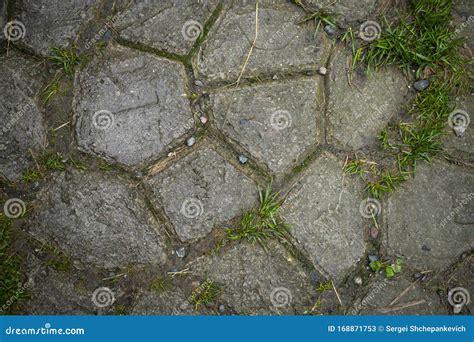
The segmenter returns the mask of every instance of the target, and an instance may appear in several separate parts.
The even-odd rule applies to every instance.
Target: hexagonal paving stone
[[[396,68],[390,68],[376,72],[372,72],[369,76],[354,74],[352,79],[353,87],[348,84],[348,71],[346,58],[350,55],[340,46],[336,51],[330,65],[329,80],[328,129],[328,142],[342,148],[358,149],[364,147],[378,146],[377,137],[380,132],[387,124],[391,118],[401,111],[407,100],[408,89],[405,83],[403,74]]]
[[[223,292],[219,299],[225,301],[226,305],[230,307],[239,314],[274,314],[280,312],[284,314],[301,313],[313,305],[311,300],[315,293],[315,285],[298,262],[280,245],[276,243],[269,243],[267,252],[258,244],[251,245],[246,243],[240,243],[227,250],[214,255],[201,258],[187,266],[192,274],[198,275],[205,279],[209,279],[222,287]]]
[[[157,49],[164,50],[169,52],[183,55],[187,54],[202,32],[206,22],[212,14],[218,2],[217,0],[211,0],[203,2],[192,0],[162,0],[158,2],[153,2],[136,1],[120,15],[118,20],[114,23],[114,27],[119,31],[120,37],[126,40],[143,44]]]
[[[406,183],[406,187],[397,191],[389,198],[386,213],[386,219],[387,231],[385,244],[389,253],[403,256],[410,265],[419,268],[436,269],[445,267],[454,262],[456,257],[474,246],[473,232],[474,224],[474,175],[457,166],[444,164],[437,162],[430,166],[425,164],[418,166],[415,177]]]
[[[306,14],[297,7],[282,3],[279,6],[272,2],[273,8],[266,8],[264,3],[259,10],[259,27],[256,45],[246,66],[244,76],[252,77],[261,74],[283,73],[297,71],[316,70],[325,64],[328,56],[330,44],[321,32],[315,39],[314,34],[315,27],[310,23],[298,25],[298,23]],[[248,2],[243,3],[239,2],[223,14],[208,34],[208,38],[202,45],[199,53],[193,61],[198,76],[203,77],[210,81],[235,81],[240,73],[243,64],[255,35],[255,5]]]
[[[358,21],[373,20],[377,16],[373,15],[377,8],[378,0],[362,0],[355,2],[352,0],[340,0],[336,1],[330,0],[304,0],[303,2],[313,7],[314,12],[320,9],[323,9],[327,12],[332,14],[337,20],[338,25],[353,23]]]
[[[290,194],[284,204],[281,212],[286,221],[293,228],[293,234],[300,242],[301,246],[308,254],[314,265],[329,277],[340,281],[346,272],[358,262],[365,252],[364,235],[364,219],[359,211],[361,200],[359,196],[363,188],[358,179],[347,177],[343,178],[343,162],[331,154],[324,154],[315,161],[304,173],[304,177],[299,181]]]
[[[348,313],[354,315],[354,314],[369,315],[447,315],[446,310],[440,299],[435,292],[426,290],[418,283],[412,286],[412,282],[402,277],[398,277],[392,280],[386,280],[383,275],[375,278],[369,286],[366,294],[362,297],[356,300],[354,306],[349,309]],[[391,302],[395,299],[405,290],[410,287],[410,289],[397,301],[390,306]]]
[[[149,181],[155,196],[154,200],[157,206],[163,205],[166,214],[174,226],[176,232],[182,240],[191,240],[205,237],[217,225],[242,213],[243,209],[251,207],[256,203],[256,188],[254,182],[239,171],[211,148],[207,147],[201,150],[196,150],[153,177]]]
[[[36,101],[37,94],[40,90],[45,79],[38,66],[38,62],[29,58],[22,54],[11,50],[8,56],[0,56],[0,63],[0,105],[0,172],[7,178],[14,181],[19,179],[23,171],[34,166],[30,151],[38,152],[45,142],[45,131],[42,120],[42,115]]]
[[[231,90],[214,94],[211,96],[214,114],[218,126],[224,133],[247,149],[253,156],[262,161],[274,172],[283,172],[299,159],[305,150],[310,146],[320,142],[322,133],[322,109],[317,98],[321,86],[319,79],[312,79],[254,86],[241,88],[235,91]]]
[[[86,264],[92,264],[107,268],[118,267],[124,267],[130,264],[162,264],[166,261],[165,248],[163,241],[158,231],[158,225],[151,213],[147,211],[145,203],[131,187],[126,185],[125,181],[107,177],[100,173],[80,173],[75,171],[70,174],[60,174],[49,187],[43,189],[38,196],[37,202],[39,206],[38,210],[31,216],[30,233],[41,241],[51,240],[68,255]]]
[[[79,144],[83,149],[132,166],[160,153],[165,146],[191,129],[193,125],[193,117],[185,92],[185,74],[184,67],[178,63],[119,46],[109,46],[103,55],[94,59],[76,78],[75,107],[77,118],[76,130]]]
[[[26,30],[24,38],[18,41],[24,44],[35,52],[42,55],[49,55],[52,47],[64,47],[71,46],[77,39],[81,29],[88,21],[94,18],[94,6],[98,2],[93,0],[85,0],[80,2],[73,0],[23,0],[14,2],[14,19],[21,22]]]

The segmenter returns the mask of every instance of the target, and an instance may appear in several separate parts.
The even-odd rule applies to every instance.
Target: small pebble
[[[208,118],[204,116],[202,116],[201,115],[200,120],[202,124],[206,124],[208,122]]]
[[[414,81],[413,87],[418,91],[422,91],[426,89],[429,85],[429,81],[427,80],[420,80],[415,82]]]
[[[379,259],[378,256],[374,255],[368,255],[368,258],[369,262],[377,261]]]
[[[204,87],[204,83],[203,82],[199,80],[195,80],[194,83],[196,86],[200,87]]]
[[[142,178],[144,175],[144,173],[140,171],[137,171],[134,173],[135,177],[140,178]]]
[[[239,158],[239,162],[242,164],[244,164],[248,161],[248,157],[247,157],[243,155],[239,155],[238,160]]]
[[[422,250],[425,251],[431,251],[431,248],[427,247],[429,246],[423,245],[422,246]]]
[[[373,239],[377,238],[377,237],[379,233],[379,229],[375,228],[377,227],[374,227],[370,228],[370,235]]]
[[[225,306],[223,304],[219,305],[219,308],[218,308],[221,313],[225,311]]]
[[[362,278],[360,276],[356,276],[354,279],[354,283],[358,285],[362,285]]]
[[[320,73],[318,74],[325,75],[326,75],[327,71],[328,70],[324,67],[320,67],[318,71]]]
[[[278,75],[274,74],[276,75],[273,75],[272,79],[274,80],[278,80]]]
[[[196,138],[192,137],[190,138],[186,141],[186,145],[189,147],[193,146],[195,143],[195,139]]]
[[[186,251],[184,247],[180,247],[182,248],[177,249],[175,252],[177,256],[177,257],[182,258],[184,258],[186,255]]]
[[[325,27],[324,25],[324,30],[327,34],[331,36],[335,35],[337,31],[336,32],[336,28],[331,25],[326,25]]]

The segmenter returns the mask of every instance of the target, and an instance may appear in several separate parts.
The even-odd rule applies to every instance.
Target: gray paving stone
[[[1,95],[0,101],[0,173],[12,181],[18,180],[24,170],[34,165],[30,150],[35,153],[41,150],[45,140],[45,130],[41,113],[37,101],[37,96],[45,79],[37,65],[38,61],[33,60],[22,54],[11,50],[8,55],[0,56],[0,91]]]
[[[262,247],[257,244],[252,245],[245,243],[233,246],[228,250],[212,256],[203,257],[188,265],[192,274],[198,275],[215,282],[222,287],[223,292],[220,298],[230,307],[239,314],[286,314],[301,313],[313,304],[311,300],[315,293],[315,286],[297,261],[280,245],[273,243],[268,245],[268,252],[264,251]]]
[[[26,30],[25,37],[17,42],[23,43],[37,54],[46,55],[50,55],[50,49],[54,47],[67,47],[72,45],[77,39],[83,26],[90,20],[94,18],[94,9],[97,2],[93,0],[76,1],[72,0],[24,0],[20,1],[16,1],[14,7],[14,19],[20,21],[24,26]]]
[[[77,121],[76,131],[79,145],[83,149],[130,166],[136,165],[159,153],[170,143],[193,127],[193,118],[186,94],[184,67],[178,63],[119,46],[109,46],[103,55],[94,59],[76,78],[76,86],[74,104]]]
[[[371,283],[368,288],[367,294],[356,300],[354,306],[349,309],[349,314],[372,315],[446,315],[447,311],[440,299],[435,292],[429,291],[423,288],[418,284],[414,285],[407,293],[391,306],[389,304],[413,283],[402,277],[398,277],[392,280],[385,279],[384,276],[377,276]],[[417,305],[401,308],[405,304],[413,303],[418,301],[424,301]]]
[[[78,292],[75,287],[73,278],[69,275],[63,272],[58,272],[42,263],[38,258],[31,254],[27,258],[28,279],[22,286],[27,292],[29,296],[25,304],[27,314],[32,315],[83,315],[90,314],[93,308],[92,298],[85,293]]]
[[[262,5],[259,11],[259,25],[257,41],[245,70],[244,76],[251,77],[261,74],[270,74],[310,70],[316,71],[319,67],[325,65],[329,49],[329,44],[321,32],[315,39],[314,37],[315,27],[311,24],[296,24],[304,17],[304,12],[295,6],[281,6],[273,8],[266,8]],[[235,5],[223,14],[210,31],[207,39],[201,46],[199,53],[193,61],[195,71],[198,78],[204,78],[210,82],[217,81],[236,81],[255,35],[255,5],[248,3]]]
[[[358,1],[348,0],[341,0],[337,1],[327,0],[304,0],[305,4],[311,5],[314,11],[321,9],[323,9],[335,16],[338,25],[343,25],[354,24],[359,21],[362,22],[368,20],[373,20],[375,19],[373,15],[377,8],[378,0],[362,0]]]
[[[359,211],[361,200],[360,195],[362,187],[358,179],[347,177],[343,178],[343,161],[330,154],[326,153],[320,157],[304,172],[304,176],[294,187],[284,204],[281,212],[286,221],[292,228],[293,235],[300,241],[300,246],[309,256],[316,268],[338,282],[360,259],[365,254],[364,233],[365,220]]]
[[[408,89],[405,83],[403,74],[397,68],[390,68],[377,72],[373,72],[368,77],[354,73],[352,81],[352,88],[348,83],[347,68],[347,58],[350,54],[342,48],[338,47],[331,62],[329,76],[328,133],[328,142],[342,148],[349,149],[357,149],[378,146],[377,137],[380,132],[387,124],[391,118],[399,113],[407,100]]]
[[[385,245],[389,253],[403,256],[408,264],[419,269],[436,269],[443,268],[454,262],[456,257],[474,246],[473,232],[474,222],[474,175],[454,165],[446,165],[436,162],[431,167],[427,165],[420,165],[414,178],[408,182],[404,188],[397,191],[389,199],[385,217],[386,223],[386,237]]]
[[[163,264],[166,260],[165,247],[156,222],[137,192],[123,180],[107,177],[100,173],[80,173],[75,171],[71,173],[58,175],[49,187],[42,189],[37,199],[38,209],[30,218],[29,232],[38,239],[42,241],[50,240],[56,243],[60,249],[73,258],[85,264],[91,264],[107,268],[120,267],[125,267],[129,264]]]
[[[453,102],[457,109],[464,111],[461,115],[465,120],[467,126],[464,132],[461,136],[457,136],[452,128],[448,128],[447,134],[445,138],[444,149],[454,158],[469,162],[474,162],[474,116],[472,113],[472,108],[474,108],[474,100],[471,95],[469,98],[463,97],[458,98]]]
[[[235,91],[231,90],[211,95],[213,110],[217,125],[225,134],[245,148],[256,158],[266,164],[272,171],[279,173],[286,170],[299,159],[308,147],[313,146],[320,142],[323,133],[322,114],[323,108],[317,96],[321,89],[321,80],[316,79],[267,84],[241,88]]]
[[[164,207],[165,213],[172,223],[177,234],[182,241],[202,238],[209,234],[215,226],[241,214],[243,210],[253,206],[256,201],[256,187],[253,181],[240,172],[211,148],[207,147],[200,150],[195,150],[182,159],[176,162],[167,169],[159,173],[148,181],[153,190],[155,205]]]
[[[466,0],[458,0],[453,2],[453,7],[454,27],[458,35],[458,37],[466,39],[466,44],[471,50],[474,49],[474,5],[472,1]]]
[[[134,306],[132,313],[134,315],[190,315],[194,314],[193,307],[188,301],[186,295],[179,288],[175,287],[175,288],[160,292],[152,291],[148,291],[140,295],[140,296],[137,302]]]
[[[114,25],[120,33],[120,37],[126,40],[143,44],[160,50],[164,50],[173,53],[184,55],[188,53],[203,31],[203,27],[215,8],[218,2],[217,0],[202,1],[188,0],[164,0],[166,1],[154,2],[134,1],[132,5],[121,15]]]

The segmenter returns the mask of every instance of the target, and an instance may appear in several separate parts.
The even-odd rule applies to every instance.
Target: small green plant
[[[9,250],[12,242],[11,229],[11,220],[1,213],[0,214],[0,295],[0,314],[3,314],[11,308],[13,304],[26,298],[26,293],[22,286],[22,282],[24,278],[20,270],[22,259],[21,257],[12,254]],[[2,308],[5,304],[6,308]]]
[[[76,47],[72,47],[68,49],[56,48],[51,48],[51,54],[48,59],[63,69],[66,75],[71,75],[76,67],[81,61],[81,59],[77,52]]]
[[[50,243],[43,243],[41,246],[41,251],[47,254],[47,260],[46,264],[52,267],[58,271],[67,272],[71,270],[72,266],[72,262],[69,256],[68,256],[57,247]]]
[[[37,170],[31,169],[27,169],[22,175],[22,180],[24,183],[29,184],[37,181],[41,179],[41,173]]]
[[[48,83],[41,93],[41,98],[44,105],[48,104],[51,98],[60,92],[60,75],[56,74],[52,80]]]
[[[222,289],[214,282],[208,279],[200,285],[195,289],[192,292],[188,299],[189,303],[193,304],[196,311],[202,306],[207,306],[213,303],[219,296],[222,292]]]
[[[393,278],[395,274],[400,273],[402,270],[402,259],[398,258],[397,258],[395,262],[389,265],[386,263],[382,263],[381,261],[377,260],[370,262],[369,266],[373,272],[377,272],[383,269],[387,278]]]
[[[152,282],[150,286],[150,289],[156,292],[162,292],[167,290],[171,288],[172,286],[172,282],[170,278],[164,277],[166,278],[156,277]]]
[[[112,170],[112,165],[107,163],[108,162],[103,161],[99,166],[99,170],[105,173],[111,170]]]
[[[60,154],[56,153],[56,154],[45,152],[39,158],[38,162],[44,167],[49,170],[63,171],[67,168],[66,167],[65,163],[63,162],[63,158]]]
[[[284,199],[279,197],[279,193],[273,193],[271,183],[264,190],[258,187],[260,204],[258,209],[252,209],[246,212],[241,219],[240,224],[237,228],[226,228],[226,237],[228,241],[245,240],[252,243],[258,242],[266,251],[267,249],[266,244],[267,240],[275,239],[281,241],[289,242],[290,238],[290,227],[284,223],[279,216],[278,212],[282,204]]]
[[[319,284],[317,290],[317,291],[321,293],[324,292],[328,291],[333,289],[332,282],[330,281],[326,281],[328,282],[320,283]]]

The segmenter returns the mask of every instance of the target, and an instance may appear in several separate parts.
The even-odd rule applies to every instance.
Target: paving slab
[[[268,244],[268,253],[258,244],[241,243],[231,247],[229,250],[210,256],[203,257],[188,265],[191,273],[213,281],[224,289],[220,299],[225,301],[226,305],[239,314],[248,315],[288,314],[301,313],[314,304],[310,301],[315,294],[315,286],[301,266],[281,245],[274,243]]]
[[[390,120],[402,111],[403,105],[407,102],[408,91],[403,74],[394,67],[372,72],[369,76],[354,73],[352,80],[352,88],[348,82],[348,68],[347,57],[351,55],[340,45],[335,51],[329,69],[329,91],[327,139],[329,143],[344,149],[358,149],[366,147],[374,147],[378,146],[377,136]]]
[[[165,246],[158,225],[134,187],[126,182],[103,174],[94,172],[84,173],[75,171],[58,175],[48,187],[42,189],[37,198],[38,209],[30,217],[29,232],[39,240],[45,242],[50,241],[54,243],[69,256],[87,265],[97,265],[105,268],[124,267],[130,264],[145,264],[162,265],[166,260]]]
[[[201,149],[197,149],[173,164],[167,169],[152,177],[148,182],[152,189],[154,203],[159,207],[163,206],[166,215],[172,223],[177,234],[181,240],[186,241],[202,238],[209,234],[214,227],[243,213],[243,210],[255,206],[257,193],[255,183],[223,158],[213,149],[207,146]]]
[[[282,207],[281,213],[285,220],[292,228],[292,233],[300,242],[300,246],[309,256],[315,267],[329,277],[339,282],[349,270],[356,265],[365,252],[364,235],[364,228],[367,221],[359,211],[362,200],[360,196],[363,187],[358,179],[343,176],[343,160],[329,153],[324,153],[305,171],[301,179],[293,188]]]
[[[375,278],[368,287],[367,293],[363,296],[355,301],[355,305],[349,309],[349,314],[370,315],[447,315],[447,310],[435,292],[423,288],[419,283],[412,286],[398,301],[391,305],[391,302],[395,299],[413,283],[402,276],[388,281],[383,275]],[[406,306],[406,304],[413,304],[418,301],[420,303],[416,305]]]
[[[251,86],[212,94],[211,99],[217,127],[223,131],[230,139],[235,141],[249,151],[251,155],[268,166],[273,172],[278,173],[284,172],[294,164],[310,146],[314,146],[321,142],[323,133],[323,104],[319,96],[322,85],[322,80],[318,78],[286,82],[273,82],[269,84]]]
[[[474,174],[457,166],[435,162],[430,166],[425,164],[419,165],[415,176],[389,198],[385,213],[386,229],[385,246],[390,254],[403,256],[407,263],[414,267],[421,269],[439,269],[447,266],[454,262],[456,258],[464,252],[474,247],[473,231],[474,223]]]
[[[58,47],[71,47],[77,39],[81,30],[88,21],[93,19],[95,14],[94,10],[97,3],[95,0],[85,0],[80,2],[73,0],[23,0],[14,2],[13,18],[21,23],[23,26],[18,26],[18,30],[24,31],[24,37],[17,42],[25,45],[36,53],[45,56],[50,54],[51,48]]]
[[[280,6],[268,7],[262,6],[259,10],[258,20],[259,26],[256,44],[245,68],[244,77],[253,77],[260,74],[273,74],[313,70],[325,65],[328,56],[330,43],[325,38],[322,33],[314,37],[315,28],[311,23],[297,24],[306,14],[296,6],[280,4]],[[235,81],[239,74],[246,58],[255,35],[255,5],[248,2],[235,4],[225,11],[210,31],[207,39],[201,46],[198,54],[193,61],[195,72],[197,78],[205,78],[208,82]]]
[[[174,0],[168,1],[155,2],[133,1],[131,5],[125,10],[121,14],[115,22],[114,26],[119,33],[120,38],[136,43],[140,43],[153,48],[181,55],[186,55],[203,32],[204,25],[210,17],[218,4],[217,0],[202,1],[188,0]]]
[[[165,147],[191,129],[194,122],[189,103],[186,96],[184,67],[179,63],[127,48],[114,45],[106,48],[102,55],[98,56],[77,75],[75,82],[74,108],[77,119],[76,130],[78,143],[83,150],[130,166],[134,166],[162,152]]]
[[[0,103],[0,173],[12,181],[20,179],[23,171],[34,166],[30,150],[36,154],[41,150],[45,142],[45,129],[41,112],[37,100],[39,92],[45,80],[45,75],[38,66],[39,62],[15,51],[10,51],[8,55],[0,56],[0,90],[1,96]]]

